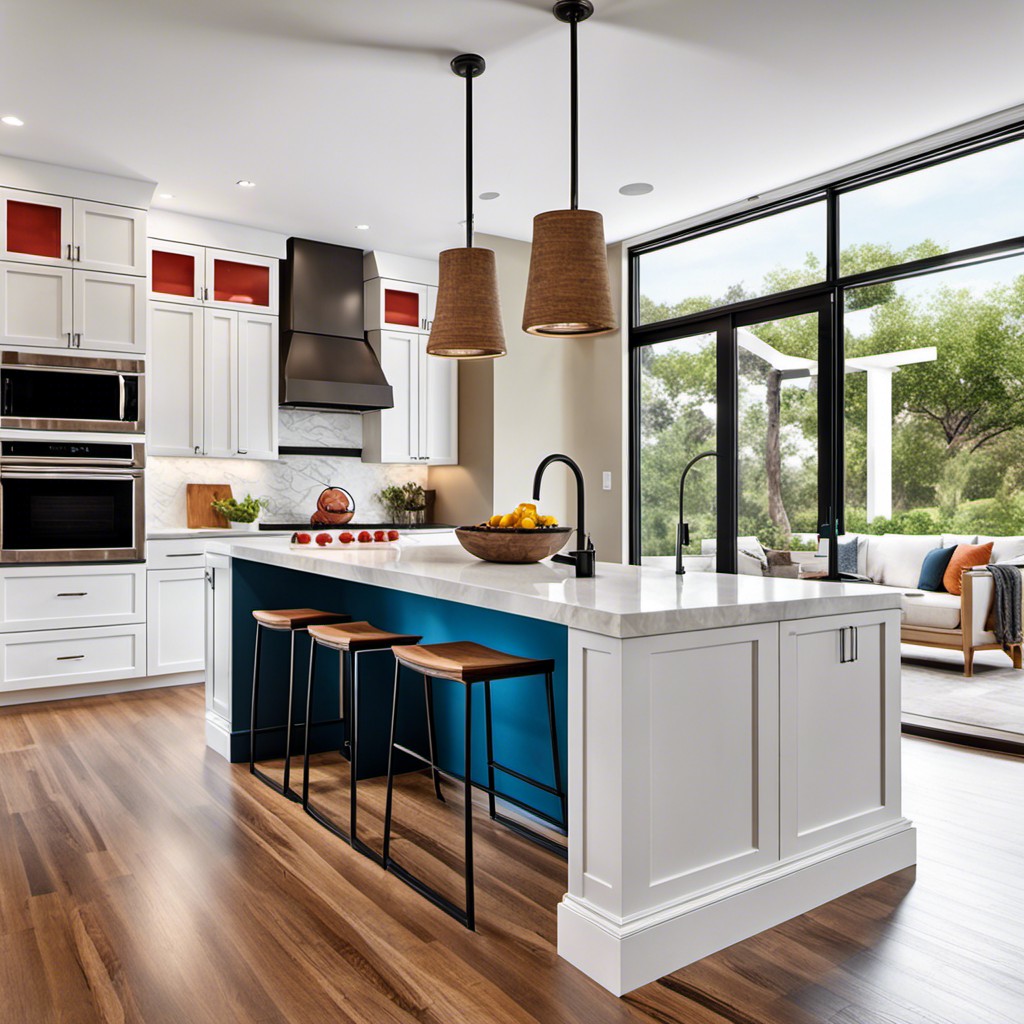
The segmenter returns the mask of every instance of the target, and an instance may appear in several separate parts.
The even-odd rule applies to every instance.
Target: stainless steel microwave
[[[0,564],[25,564],[142,561],[145,554],[144,444],[138,442],[94,441],[68,441],[55,438],[47,440],[0,440]]]
[[[75,432],[144,433],[144,364],[140,359],[90,358],[66,354],[34,353],[3,351],[0,355],[0,427]]]

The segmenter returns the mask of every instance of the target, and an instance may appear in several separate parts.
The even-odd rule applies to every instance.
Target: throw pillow
[[[925,591],[938,592],[944,592],[944,575],[958,546],[954,546],[935,548],[926,555],[923,561],[918,585],[918,589]]]
[[[837,546],[838,556],[838,569],[840,573],[846,573],[857,574],[858,568],[858,557],[859,539],[856,537],[844,542],[838,542]]]
[[[991,556],[993,545],[992,541],[981,545],[958,544],[943,576],[943,584],[948,592],[955,595],[960,595],[962,591],[961,575],[965,570],[977,566],[987,565]]]

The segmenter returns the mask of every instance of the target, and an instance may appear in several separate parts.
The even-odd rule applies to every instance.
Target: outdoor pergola
[[[867,521],[879,517],[892,518],[892,436],[893,430],[892,375],[903,366],[937,360],[937,348],[932,346],[845,359],[845,373],[863,372],[867,374]],[[767,363],[780,374],[781,380],[818,376],[818,361],[784,354],[757,337],[746,328],[738,328],[737,344]]]

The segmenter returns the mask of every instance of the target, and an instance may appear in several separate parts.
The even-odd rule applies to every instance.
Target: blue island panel
[[[313,607],[343,613],[390,631],[423,635],[423,644],[470,640],[517,655],[555,660],[554,688],[562,777],[566,779],[567,626],[411,593],[234,559],[232,563],[232,642],[234,730],[231,760],[247,760],[255,624],[251,612],[257,608]],[[553,779],[543,676],[491,683],[495,759],[550,784]],[[384,775],[395,662],[389,653],[360,656],[360,777]],[[435,679],[434,695],[439,763],[448,770],[462,774],[465,685]],[[261,726],[286,719],[288,634],[264,632],[261,681]],[[399,719],[400,741],[414,749],[427,751],[422,677],[403,668]],[[317,658],[317,703],[314,720],[337,716],[338,654],[321,647]],[[541,812],[558,817],[560,810],[557,799],[498,772],[497,787]],[[483,688],[479,683],[474,689],[473,776],[477,782],[487,782]],[[295,719],[304,717],[308,639],[297,639],[299,684]],[[313,735],[313,750],[337,749],[341,742],[340,731],[322,727]],[[257,756],[270,757],[283,754],[283,735],[267,734]],[[415,764],[407,759],[399,767],[409,770]],[[301,751],[302,731],[296,731]]]

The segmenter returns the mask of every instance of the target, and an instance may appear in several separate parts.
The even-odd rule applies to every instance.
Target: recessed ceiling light
[[[370,224],[355,224],[356,229],[362,231],[366,231],[370,230]]]
[[[500,195],[500,193],[495,191],[489,191],[487,192],[480,193],[478,198],[482,200],[492,200],[498,198]]]
[[[19,127],[24,125],[24,121],[15,115],[7,115],[0,118],[3,124],[10,126]]]
[[[625,196],[637,196],[649,194],[653,191],[654,187],[652,184],[644,182],[635,182],[624,185],[618,189],[619,193]]]
[[[238,187],[248,188],[254,188],[256,184],[254,181],[246,179],[242,179],[235,182]]]
[[[167,192],[159,194],[159,198],[167,200],[175,198],[174,194]]]

